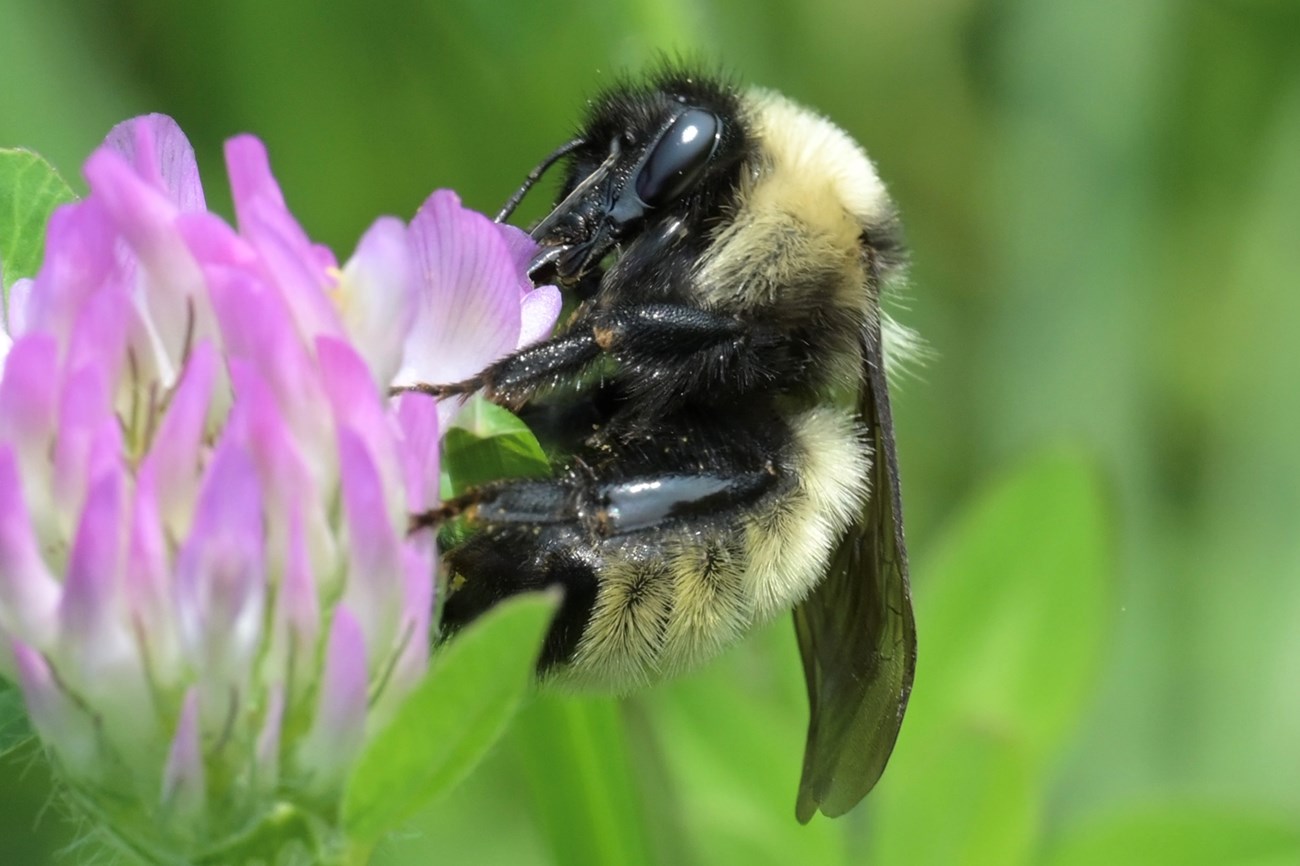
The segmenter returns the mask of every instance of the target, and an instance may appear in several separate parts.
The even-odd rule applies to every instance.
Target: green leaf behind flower
[[[501,478],[538,477],[549,474],[549,463],[537,439],[522,421],[507,410],[477,396],[468,402],[444,437],[442,455],[442,492],[444,499],[458,496],[470,488]]]
[[[59,205],[75,200],[75,195],[53,166],[36,153],[21,149],[0,149],[0,267],[2,271],[4,296],[6,303],[8,289],[16,279],[35,275],[43,256],[45,229],[50,215]]]
[[[558,603],[558,595],[548,592],[517,596],[496,606],[436,654],[424,679],[408,697],[389,726],[368,742],[349,782],[342,809],[345,832],[354,843],[366,847],[403,822],[424,803],[450,790],[472,769],[500,737],[532,683],[538,649]]]

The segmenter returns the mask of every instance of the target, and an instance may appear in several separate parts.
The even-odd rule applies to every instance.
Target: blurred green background
[[[784,621],[697,675],[625,700],[539,698],[473,778],[380,852],[377,863],[566,863],[1300,863],[1300,248],[1300,5],[1292,0],[865,0],[660,0],[556,3],[407,0],[386,3],[226,2],[0,0],[0,144],[32,146],[70,175],[113,123],[138,112],[174,115],[196,144],[212,202],[222,202],[221,140],[243,130],[262,136],[289,201],[311,233],[343,255],[377,213],[409,215],[435,186],[455,187],[470,205],[492,211],[577,121],[585,98],[666,52],[702,57],[822,110],[867,146],[901,207],[916,261],[903,317],[926,337],[936,357],[895,395],[922,650],[914,705],[882,787],[851,817],[799,827],[792,816],[806,711],[792,631]],[[89,860],[29,751],[0,764],[0,863],[68,863]]]

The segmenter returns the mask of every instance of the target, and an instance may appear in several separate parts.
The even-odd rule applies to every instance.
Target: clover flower
[[[376,220],[342,268],[327,249],[312,242],[287,208],[258,139],[239,136],[225,146],[237,228],[206,210],[191,147],[172,119],[154,114],[118,125],[84,166],[90,196],[56,211],[48,224],[44,265],[33,279],[17,281],[10,294],[0,359],[0,673],[21,687],[31,721],[75,800],[147,860],[170,861],[221,848],[284,808],[327,825],[352,759],[391,715],[427,667],[437,554],[431,531],[407,534],[408,516],[438,502],[440,425],[453,411],[420,394],[387,397],[393,382],[451,382],[547,332],[559,311],[558,292],[530,287],[521,265],[533,251],[526,236],[464,209],[449,191],[433,194],[409,225],[393,217]]]

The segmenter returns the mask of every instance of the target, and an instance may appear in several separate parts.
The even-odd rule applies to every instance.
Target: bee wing
[[[864,341],[865,366],[858,411],[869,428],[873,454],[869,497],[859,521],[852,525],[833,556],[827,576],[793,614],[804,667],[810,703],[810,720],[796,815],[805,824],[818,809],[832,818],[852,809],[876,784],[893,749],[910,693],[915,669],[916,637],[910,593],[894,435],[877,325]]]

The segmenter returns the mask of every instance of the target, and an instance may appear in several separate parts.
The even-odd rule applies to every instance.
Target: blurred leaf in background
[[[77,167],[113,123],[135,112],[168,111],[192,134],[204,169],[214,169],[222,139],[245,129],[262,135],[294,211],[343,256],[378,212],[409,216],[434,186],[453,186],[476,208],[495,209],[540,156],[565,139],[589,96],[665,53],[697,55],[824,111],[867,146],[901,207],[916,262],[901,317],[924,334],[937,358],[894,397],[922,640],[915,703],[891,767],[866,810],[799,829],[792,817],[806,702],[789,627],[781,622],[698,675],[628,699],[538,697],[506,740],[464,784],[380,850],[376,863],[485,862],[551,863],[644,862],[948,863],[974,850],[1010,863],[1300,862],[1300,533],[1300,402],[1295,398],[1300,304],[1300,5],[1288,0],[936,0],[927,3],[743,0],[604,3],[451,2],[174,4],[160,0],[0,0],[0,146],[33,147],[79,188]],[[55,809],[35,819],[49,789],[20,748],[0,769],[0,863],[78,862],[85,851],[53,855],[69,834]],[[1093,454],[1103,482],[1064,458],[1013,471],[990,501],[975,493],[1044,447],[1066,442]],[[1039,527],[1004,567],[992,562],[1019,520]],[[519,214],[524,223],[544,207],[543,190]]]

